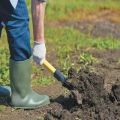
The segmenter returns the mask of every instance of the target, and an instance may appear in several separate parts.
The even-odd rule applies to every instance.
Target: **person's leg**
[[[25,0],[19,0],[17,7],[11,15],[11,16],[8,21],[5,22],[8,39],[10,51],[10,56],[11,54],[10,61],[10,77],[12,94],[11,97],[11,102],[14,107],[18,108],[22,108],[29,109],[39,107],[44,105],[49,104],[49,97],[45,95],[39,95],[31,89],[31,65],[30,61],[31,53],[30,41],[29,24],[29,19],[26,5]]]
[[[2,21],[7,21],[9,17],[13,10],[14,9],[10,8],[11,4],[7,1],[9,0],[0,0],[0,37],[2,41],[1,35],[3,26],[4,26],[4,22]],[[11,94],[11,88],[8,86],[0,86],[0,96],[10,96]],[[3,40],[2,44],[4,42]]]
[[[6,28],[8,39],[10,50],[11,59],[17,61],[22,61],[30,58],[31,56],[30,38],[29,25],[29,20],[27,8],[25,2],[25,0],[19,0],[17,7],[13,12],[11,15],[11,18],[10,16],[9,21],[5,22]]]

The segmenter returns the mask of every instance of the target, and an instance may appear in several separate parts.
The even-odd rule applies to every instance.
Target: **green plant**
[[[91,1],[87,0],[49,0],[47,6],[46,14],[46,18],[49,20],[58,20],[65,17],[68,14],[72,11],[80,9],[84,9],[93,10],[101,8],[112,9],[117,8],[119,9],[120,8],[119,4],[120,6],[120,1],[118,0],[100,0],[94,1],[96,0],[89,0]]]
[[[5,106],[4,105],[0,105],[0,112],[4,111],[5,110]],[[2,99],[2,98],[1,97],[1,99]]]
[[[98,62],[97,58],[93,57],[91,54],[87,53],[83,53],[80,55],[80,59],[79,57],[80,63],[81,63],[85,65],[92,65],[94,63]]]
[[[53,83],[53,78],[44,76],[43,78],[43,76],[39,78],[34,80],[34,84],[45,85],[51,85],[49,84]]]
[[[8,49],[2,48],[0,48],[0,85],[5,85],[9,84],[9,58]]]
[[[120,47],[120,43],[119,40],[115,40],[112,38],[97,38],[97,40],[93,40],[92,46],[99,49],[115,49]]]

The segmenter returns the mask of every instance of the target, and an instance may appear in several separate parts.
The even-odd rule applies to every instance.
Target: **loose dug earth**
[[[45,116],[45,120],[120,120],[120,83],[117,83],[113,85],[111,91],[108,93],[104,88],[104,78],[97,74],[93,72],[89,72],[88,70],[84,69],[82,69],[78,72],[77,73],[74,69],[70,69],[68,74],[70,79],[70,84],[72,85],[73,89],[74,90],[70,90],[70,94],[66,96],[63,96],[63,97],[62,101],[59,101],[59,104],[55,104],[54,108],[48,111],[48,112]],[[60,107],[55,107],[55,106],[59,106]]]

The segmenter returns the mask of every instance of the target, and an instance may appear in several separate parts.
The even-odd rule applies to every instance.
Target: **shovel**
[[[67,80],[69,79],[63,75],[60,71],[61,70],[56,69],[46,60],[44,60],[43,63],[44,66],[50,70],[55,78],[62,83],[63,86],[70,90],[73,89],[73,88],[69,82]]]

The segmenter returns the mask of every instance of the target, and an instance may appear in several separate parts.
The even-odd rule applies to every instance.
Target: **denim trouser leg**
[[[5,15],[6,19],[3,21],[5,25],[6,33],[7,31],[8,40],[10,51],[11,59],[17,61],[22,61],[30,58],[31,54],[30,39],[29,24],[29,20],[28,13],[26,5],[25,0],[19,0],[18,4],[17,5],[16,9],[13,9],[11,5],[12,12],[10,14],[8,10],[8,15]]]

